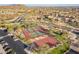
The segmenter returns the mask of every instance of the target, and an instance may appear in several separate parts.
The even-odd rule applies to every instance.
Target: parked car
[[[3,40],[0,40],[0,42],[3,46],[4,43],[7,43]]]
[[[7,47],[9,45],[5,45],[4,44],[3,49]]]
[[[8,28],[0,28],[2,30],[5,32],[9,31],[6,29]]]

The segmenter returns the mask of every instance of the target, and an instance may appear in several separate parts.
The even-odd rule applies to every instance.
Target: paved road
[[[9,46],[15,50],[17,54],[25,54],[24,48],[23,45],[21,45],[16,42],[9,36],[6,37],[2,39],[5,40],[9,45]]]
[[[6,34],[4,31],[0,30],[0,37],[3,36],[7,35],[7,31]]]
[[[18,54],[26,54],[25,50],[24,52],[24,47],[21,41],[17,40],[19,41],[14,41],[14,39],[9,36],[5,36],[7,37],[2,38],[2,40],[6,41],[9,45],[12,49],[13,48],[17,55]],[[0,36],[4,36],[8,34],[4,32],[5,31],[0,30]]]

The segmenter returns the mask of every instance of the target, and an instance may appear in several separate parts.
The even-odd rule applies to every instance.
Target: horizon
[[[20,5],[24,5],[28,7],[32,7],[37,6],[42,7],[46,6],[47,7],[55,7],[58,6],[56,7],[60,6],[58,7],[69,6],[75,6],[73,7],[78,6],[79,6],[79,4],[19,4]],[[7,6],[18,5],[18,4],[0,4],[0,6]]]

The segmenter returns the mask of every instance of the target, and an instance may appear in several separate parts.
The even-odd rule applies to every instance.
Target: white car
[[[13,34],[11,33],[9,34],[7,35],[9,36],[13,36]]]
[[[6,32],[7,32],[7,28],[0,28],[0,30],[2,30]]]

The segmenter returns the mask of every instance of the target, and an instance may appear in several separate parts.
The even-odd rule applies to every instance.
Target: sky
[[[79,6],[79,4],[23,4],[26,6]],[[15,5],[17,4],[0,4],[0,6],[6,6]]]
[[[79,6],[79,4],[26,4],[26,6]]]

